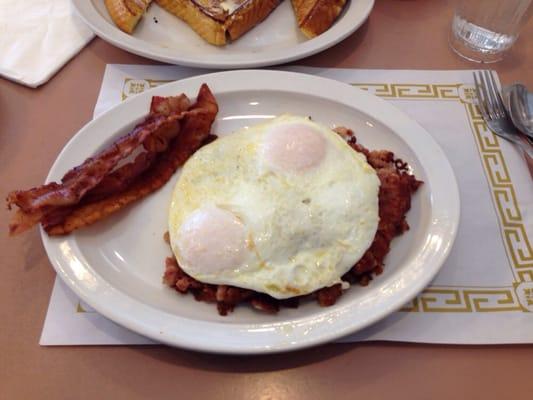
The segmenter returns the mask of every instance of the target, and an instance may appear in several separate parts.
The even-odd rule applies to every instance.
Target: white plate
[[[311,40],[306,39],[304,35],[298,30],[291,4],[289,0],[282,2],[267,19],[233,43],[223,47],[213,46],[204,41],[186,24],[154,3],[134,31],[133,35],[129,35],[119,30],[114,24],[108,14],[103,0],[73,0],[74,5],[80,15],[98,36],[120,48],[145,57],[169,63],[197,67],[229,69],[266,66],[288,62],[309,56],[332,46],[350,35],[365,21],[373,7],[375,0],[351,0],[342,14],[328,31]]]
[[[327,125],[342,125],[354,128],[359,142],[371,149],[389,149],[409,163],[417,177],[425,182],[414,197],[407,219],[412,229],[393,241],[384,272],[365,287],[351,287],[333,307],[321,308],[314,302],[308,302],[295,309],[282,309],[278,315],[266,315],[243,305],[226,317],[219,316],[214,305],[194,301],[192,296],[184,296],[161,284],[165,258],[170,252],[162,237],[167,228],[167,215],[170,198],[178,174],[159,191],[104,221],[65,237],[52,238],[42,233],[43,242],[50,259],[58,274],[75,293],[106,317],[138,333],[168,344],[198,350],[229,353],[254,353],[292,350],[333,340],[367,326],[404,305],[426,286],[441,267],[455,238],[459,217],[459,197],[456,181],[449,163],[441,149],[424,129],[390,104],[361,90],[332,80],[289,72],[248,70],[216,73],[174,82],[135,96],[89,123],[72,138],[54,163],[47,180],[56,182],[69,169],[102,148],[106,143],[130,130],[148,110],[152,95],[168,96],[183,93],[194,97],[201,83],[207,82],[216,95],[220,108],[213,130],[217,134],[228,133],[242,126],[251,125],[285,112],[310,116]]]

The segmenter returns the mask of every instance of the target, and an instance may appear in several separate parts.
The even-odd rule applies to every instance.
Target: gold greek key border
[[[467,118],[477,145],[481,160],[490,188],[502,235],[503,242],[514,278],[513,286],[508,288],[469,288],[429,287],[400,310],[407,312],[470,312],[533,311],[533,250],[524,225],[515,190],[513,186],[507,165],[500,147],[498,137],[488,129],[477,107],[474,87],[462,84],[432,84],[352,83],[352,85],[378,96],[389,99],[431,100],[447,100],[458,101],[464,105]]]
[[[518,275],[520,283],[521,282],[533,282],[533,271],[529,270],[524,270],[526,271],[518,271]]]
[[[405,84],[383,83],[351,83],[351,85],[367,91],[382,98],[393,99],[402,98],[400,99],[420,100],[435,99],[444,100],[459,101],[462,103],[473,103],[475,100],[475,93],[472,87],[465,86],[461,83],[451,84]]]
[[[478,289],[466,288],[459,288],[431,287],[426,289],[418,296],[400,310],[406,312],[422,312],[459,313],[482,312],[495,312],[526,311],[521,305],[520,301],[513,287],[507,288]]]
[[[379,97],[388,98],[430,99],[445,99],[458,100],[460,97],[458,90],[462,84],[405,84],[383,83],[351,83],[352,86],[355,86],[368,91]]]
[[[477,144],[481,162],[490,186],[502,233],[503,240],[515,281],[507,287],[486,287],[430,286],[400,310],[406,312],[434,312],[457,313],[480,312],[533,312],[533,251],[523,223],[516,195],[507,166],[501,151],[498,138],[487,128],[477,108],[474,87],[460,83],[452,84],[406,84],[384,83],[351,83],[351,85],[367,91],[377,96],[388,99],[431,100],[457,101],[465,105],[466,115]],[[121,95],[122,100],[149,89],[173,80],[162,80],[125,78]]]
[[[524,275],[517,272],[528,270],[533,274],[533,250],[524,225],[515,190],[510,177],[507,165],[499,145],[499,139],[486,125],[476,105],[472,104],[465,104],[465,108],[479,151],[491,190],[492,195],[499,222],[505,248],[512,267],[512,271],[516,281],[521,282]]]

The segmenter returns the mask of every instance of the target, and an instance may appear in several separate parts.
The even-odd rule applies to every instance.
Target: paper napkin
[[[0,0],[0,75],[16,82],[32,87],[36,87],[46,82],[67,62],[83,48],[94,36],[92,32],[75,12],[70,0]]]

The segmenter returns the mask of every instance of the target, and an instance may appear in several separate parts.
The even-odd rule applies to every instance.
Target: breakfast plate
[[[267,19],[233,43],[223,47],[210,45],[202,39],[183,22],[156,5],[151,6],[132,35],[120,31],[113,23],[105,7],[103,0],[72,0],[79,14],[97,35],[116,46],[133,53],[152,59],[169,63],[196,67],[224,69],[258,67],[284,63],[310,56],[334,45],[347,37],[363,24],[373,7],[375,0],[351,0],[341,15],[330,29],[310,41],[298,29],[290,1],[285,1],[277,7]]]
[[[136,332],[163,343],[196,350],[234,354],[279,352],[298,349],[330,341],[362,329],[400,308],[428,285],[442,265],[450,250],[456,235],[460,211],[458,188],[451,166],[441,149],[424,129],[390,104],[363,91],[333,80],[289,72],[248,70],[223,72],[199,76],[167,84],[135,96],[90,122],[75,135],[61,152],[51,169],[46,181],[57,181],[69,169],[128,131],[146,115],[152,96],[167,96],[185,93],[193,97],[202,83],[207,83],[215,95],[220,107],[212,132],[222,136],[238,129],[266,121],[284,113],[309,116],[327,126],[340,125],[353,128],[359,142],[371,149],[388,149],[408,163],[416,177],[424,182],[413,198],[411,210],[406,214],[410,230],[394,240],[385,262],[385,271],[365,287],[351,287],[334,306],[321,308],[314,302],[305,302],[295,309],[284,309],[273,315],[258,312],[249,307],[241,306],[228,316],[219,316],[212,305],[195,301],[192,296],[181,296],[161,283],[165,260],[171,253],[163,238],[168,225],[168,211],[172,192],[180,170],[162,189],[106,220],[63,237],[50,237],[41,232],[46,251],[59,276],[78,296],[106,317]]]

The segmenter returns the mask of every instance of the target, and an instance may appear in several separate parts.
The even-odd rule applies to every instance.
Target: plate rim
[[[252,68],[271,66],[298,60],[318,53],[340,42],[357,30],[367,19],[375,4],[375,0],[358,0],[356,5],[353,0],[348,4],[348,13],[353,9],[353,14],[359,18],[350,20],[346,18],[343,25],[332,27],[327,31],[317,37],[287,48],[282,51],[274,51],[271,57],[267,51],[263,54],[254,52],[254,59],[233,60],[216,54],[211,57],[205,55],[189,57],[177,55],[173,57],[163,54],[162,48],[159,52],[154,49],[143,50],[142,44],[146,44],[147,42],[125,33],[118,28],[111,25],[100,16],[91,1],[83,0],[72,0],[72,4],[81,18],[93,31],[99,37],[115,46],[134,54],[155,60],[172,64],[193,67],[213,69]],[[360,8],[360,15],[356,13]],[[344,16],[351,17],[351,13]]]
[[[104,123],[121,110],[125,112],[135,104],[147,106],[152,95],[166,95],[169,90],[173,93],[194,91],[204,82],[215,88],[226,88],[223,92],[257,90],[257,82],[268,82],[269,89],[311,95],[342,102],[352,108],[361,109],[349,104],[351,99],[364,100],[364,107],[381,107],[380,115],[367,114],[398,134],[387,122],[394,119],[399,125],[405,125],[410,129],[399,135],[412,150],[412,144],[401,135],[421,135],[423,143],[431,147],[431,157],[439,167],[437,173],[449,180],[446,189],[446,205],[450,212],[449,218],[442,218],[447,235],[443,248],[436,255],[436,260],[429,271],[425,271],[412,286],[401,292],[400,300],[389,302],[381,300],[381,310],[358,323],[341,323],[334,331],[294,343],[279,343],[274,346],[241,344],[229,347],[214,340],[197,342],[196,338],[185,338],[172,332],[155,331],[147,322],[161,321],[149,314],[145,316],[144,324],[118,310],[116,305],[106,308],[104,300],[119,298],[140,306],[144,311],[157,310],[155,314],[166,315],[181,320],[191,321],[200,329],[217,327],[232,328],[234,334],[247,334],[251,324],[229,325],[218,322],[191,320],[171,314],[141,302],[114,288],[94,271],[90,277],[90,265],[79,265],[80,261],[61,256],[58,246],[72,239],[72,235],[65,238],[49,238],[41,227],[42,241],[50,261],[60,278],[82,299],[106,317],[129,329],[160,342],[189,349],[216,353],[245,354],[273,353],[300,349],[331,341],[360,330],[385,317],[413,298],[433,279],[447,258],[457,234],[460,214],[460,202],[457,180],[448,159],[436,141],[418,123],[391,104],[358,88],[330,79],[295,72],[264,70],[247,70],[243,71],[226,71],[196,76],[162,85],[130,98],[103,113],[80,129],[64,147],[54,162],[46,179],[47,182],[61,176],[61,160],[80,139],[96,125]],[[435,214],[435,203],[441,200],[434,196],[434,188],[431,184],[431,217]],[[91,279],[98,282],[98,300],[90,296],[97,289],[87,286]],[[328,94],[315,92],[319,87],[328,87]],[[295,321],[312,320],[312,315],[301,317]],[[87,281],[73,279],[81,272]],[[418,153],[414,152],[423,168],[427,170]],[[291,82],[292,89],[287,89],[286,81]],[[348,309],[354,305],[348,304],[343,307]],[[441,215],[442,210],[437,209],[437,216]],[[111,129],[108,137],[116,132]],[[74,249],[81,253],[74,242]],[[240,326],[245,328],[235,329]]]

